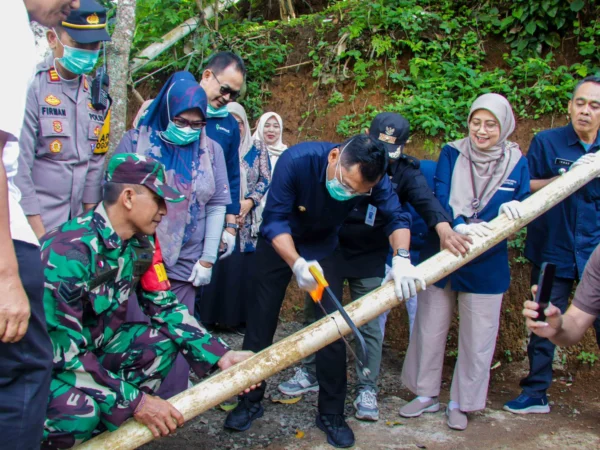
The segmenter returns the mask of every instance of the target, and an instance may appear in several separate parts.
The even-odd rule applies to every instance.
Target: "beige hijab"
[[[481,109],[486,110],[493,114],[500,124],[500,134],[498,142],[487,151],[480,151],[468,137],[452,142],[449,145],[457,149],[460,154],[456,162],[452,176],[449,203],[453,210],[455,218],[461,215],[470,218],[477,212],[483,210],[498,189],[506,180],[522,156],[519,146],[515,143],[506,140],[513,133],[515,126],[514,115],[510,104],[506,98],[498,94],[490,93],[479,96],[472,104],[467,122],[468,125],[474,112]],[[473,189],[471,180],[473,175],[477,196],[481,196],[482,192],[487,184],[487,189],[480,201],[479,207],[475,210],[472,204],[474,197]]]
[[[243,106],[236,102],[227,103],[227,111],[243,120],[244,126],[244,135],[240,137],[239,155],[240,167],[240,201],[244,200],[248,193],[247,178],[247,174],[241,164],[243,159],[253,146],[253,141],[251,137],[249,124],[245,110]]]

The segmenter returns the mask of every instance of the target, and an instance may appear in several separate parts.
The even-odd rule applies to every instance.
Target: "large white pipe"
[[[174,397],[169,400],[183,415],[186,421],[219,404],[250,386],[268,378],[338,339],[338,327],[344,335],[351,331],[340,315],[336,312],[265,349],[251,358],[225,371],[218,374]],[[523,202],[524,216],[512,222],[503,214],[491,222],[495,227],[492,235],[485,238],[473,237],[474,241],[467,256],[459,258],[444,250],[419,265],[428,285],[440,280],[503,240],[548,210],[596,177],[600,175],[600,157],[595,164],[583,165],[568,172]],[[102,449],[121,450],[134,449],[154,439],[152,433],[144,426],[131,419],[114,432],[106,432],[78,447],[82,450],[98,450]],[[400,304],[394,294],[393,284],[389,283],[347,306],[346,310],[354,322],[359,326],[373,319],[385,311]]]

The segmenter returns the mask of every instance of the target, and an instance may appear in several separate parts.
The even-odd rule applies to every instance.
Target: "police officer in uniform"
[[[106,10],[93,0],[82,0],[80,9],[72,11],[65,21],[47,32],[47,37],[52,53],[37,68],[37,72],[28,94],[25,119],[20,141],[21,153],[16,183],[22,192],[21,205],[36,235],[40,237],[53,228],[95,206],[100,200],[100,186],[103,169],[105,147],[96,152],[96,147],[105,117],[105,111],[96,111],[91,102],[91,79],[85,75],[93,69],[97,62],[102,42],[111,40],[106,29]]]

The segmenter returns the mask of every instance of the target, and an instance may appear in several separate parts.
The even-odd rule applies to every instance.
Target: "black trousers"
[[[13,240],[19,267],[19,275],[30,303],[31,313],[28,329],[23,339],[16,343],[0,343],[0,430],[1,448],[12,449],[39,449],[41,441],[49,394],[49,388],[52,366],[52,345],[47,332],[43,302],[44,276],[38,247],[21,241]]]
[[[292,276],[292,271],[271,246],[261,237],[258,242],[255,258],[251,284],[253,287],[247,307],[247,328],[242,349],[258,352],[271,345],[277,326],[280,311],[287,287]],[[344,342],[340,339],[317,352],[316,359],[316,375],[320,385],[318,408],[321,414],[343,414],[347,385],[346,362],[346,350]],[[326,278],[337,279],[333,254],[319,261]],[[262,400],[266,386],[266,381],[259,388],[246,395],[252,403]],[[322,303],[328,313],[337,310],[325,292]],[[342,288],[341,284],[330,287],[341,302]],[[318,320],[324,316],[321,309],[315,304],[315,315]]]

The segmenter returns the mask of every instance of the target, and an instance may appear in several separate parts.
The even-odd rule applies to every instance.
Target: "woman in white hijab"
[[[267,146],[272,169],[274,168],[279,156],[289,147],[282,142],[283,126],[283,121],[279,114],[272,112],[268,112],[263,114],[259,120],[256,130],[252,137],[255,141],[258,140],[265,143]]]
[[[458,355],[453,377],[447,413],[447,423],[450,428],[464,430],[469,422],[466,413],[484,409],[486,405],[490,366],[494,353],[499,324],[502,298],[510,283],[507,244],[505,240],[449,276],[419,294],[417,313],[402,373],[402,383],[418,397],[399,410],[402,417],[417,417],[425,412],[439,411],[439,396],[447,336],[457,303],[459,314],[459,334]],[[437,165],[435,180],[435,194],[454,219],[454,231],[475,236],[488,236],[493,228],[488,222],[504,212],[511,221],[520,217],[520,201],[528,196],[530,180],[527,162],[517,144],[507,140],[514,130],[515,121],[511,106],[503,96],[496,94],[486,94],[477,98],[472,105],[468,118],[468,136],[444,146]],[[439,243],[431,242],[429,255],[422,255],[423,260],[439,250]]]
[[[238,330],[245,325],[246,317],[245,299],[251,289],[249,276],[257,241],[261,215],[256,212],[260,207],[271,180],[271,168],[267,145],[259,140],[253,140],[245,110],[239,103],[233,102],[226,106],[238,123],[241,138],[239,150],[240,166],[240,213],[237,218],[239,229],[236,246],[233,254],[228,258],[218,261],[213,270],[213,276],[210,284],[202,289],[197,308],[200,320],[205,324],[217,324],[221,327]]]

